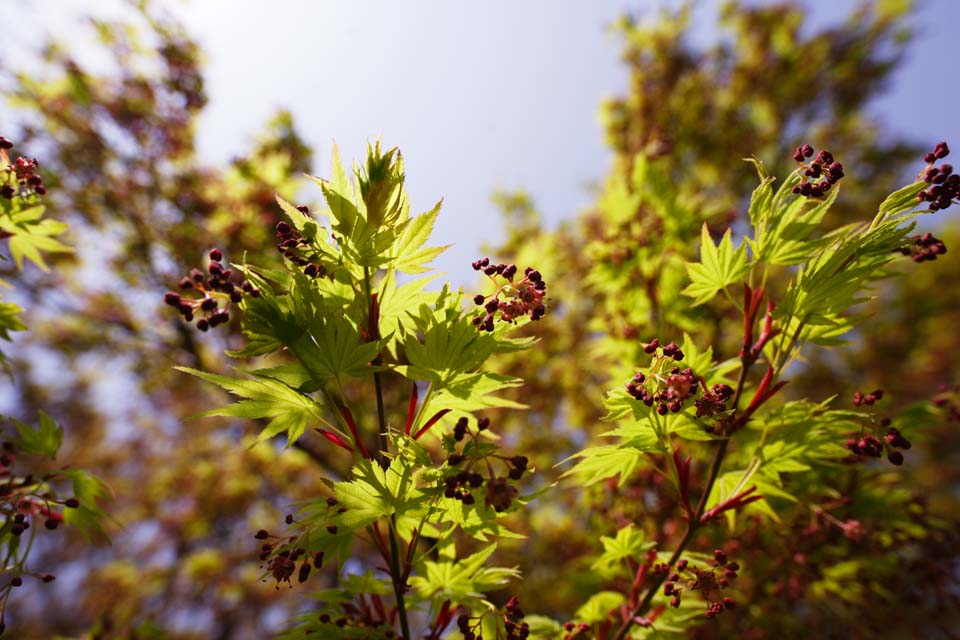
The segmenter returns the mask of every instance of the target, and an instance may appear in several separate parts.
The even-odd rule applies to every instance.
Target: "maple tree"
[[[722,20],[736,36],[715,50],[697,51],[685,41],[689,9],[651,23],[625,18],[620,24],[631,91],[603,106],[615,162],[593,208],[557,230],[546,229],[524,194],[499,194],[498,201],[510,214],[507,241],[463,269],[479,278],[469,293],[436,283],[429,264],[445,247],[429,240],[441,204],[412,215],[400,150],[372,142],[364,161],[347,170],[335,154],[329,177],[301,180],[312,155],[283,113],[249,156],[220,169],[203,166],[193,154],[193,124],[206,101],[195,43],[156,9],[141,9],[145,47],[122,25],[94,22],[118,66],[95,76],[59,47],[47,50],[48,76],[16,74],[11,96],[25,115],[16,148],[36,150],[42,163],[4,158],[7,183],[1,227],[18,271],[8,275],[29,315],[30,331],[11,354],[22,421],[14,421],[10,449],[57,462],[17,457],[33,478],[9,472],[3,537],[11,579],[0,596],[18,638],[89,632],[93,637],[597,637],[775,637],[949,632],[958,542],[950,515],[951,423],[960,417],[948,358],[928,367],[914,355],[955,348],[950,338],[911,327],[950,327],[951,295],[935,295],[955,232],[930,230],[926,218],[948,224],[959,189],[944,142],[925,153],[910,143],[881,141],[864,108],[902,52],[904,7],[878,2],[844,26],[807,33],[798,8],[726,6]],[[94,542],[53,526],[27,554],[18,541],[60,514]],[[130,393],[99,403],[90,361]],[[26,328],[20,308],[4,302],[3,337]],[[63,572],[82,575],[82,596],[56,599]],[[55,393],[44,380],[43,357],[62,363]],[[20,574],[38,576],[41,589],[21,590]],[[293,204],[305,183],[315,193],[310,204]],[[904,336],[888,349],[883,337],[893,327]],[[24,259],[50,271],[18,270]]]

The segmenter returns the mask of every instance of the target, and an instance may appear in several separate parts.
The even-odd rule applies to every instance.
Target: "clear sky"
[[[489,198],[497,187],[527,189],[551,223],[572,216],[591,201],[587,186],[602,176],[609,162],[596,112],[601,98],[624,91],[627,76],[618,63],[618,44],[604,28],[626,9],[648,17],[666,3],[643,0],[443,2],[409,1],[195,0],[169,3],[204,47],[210,102],[199,127],[200,154],[213,163],[243,152],[271,113],[282,106],[292,110],[303,135],[317,150],[316,174],[326,174],[331,143],[336,139],[346,160],[363,155],[366,140],[382,135],[386,144],[400,146],[405,155],[409,188],[415,210],[426,210],[442,195],[446,207],[435,231],[435,241],[457,245],[437,263],[457,283],[471,278],[467,263],[477,255],[479,243],[499,238],[501,218]],[[955,72],[960,46],[955,31],[960,22],[960,0],[926,0],[913,23],[919,33],[905,65],[875,109],[892,130],[931,144],[945,138],[960,150],[960,89]],[[0,23],[8,25],[11,9],[37,26],[74,37],[73,16],[82,11],[112,11],[116,0],[8,0],[0,8]],[[808,0],[817,25],[843,20],[857,3],[853,0]],[[701,0],[694,11],[696,41],[712,41],[719,0]]]

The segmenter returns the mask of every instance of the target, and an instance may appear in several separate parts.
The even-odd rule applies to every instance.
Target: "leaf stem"
[[[399,561],[399,547],[395,516],[391,515],[389,525],[390,571],[402,633],[402,640],[411,640],[410,628],[405,604],[404,593],[406,580]],[[381,377],[379,371],[375,369],[374,374],[378,421],[379,450],[376,457],[383,468],[387,467],[389,463],[387,456],[389,447],[389,440],[386,421]],[[368,311],[368,331],[370,340],[379,340],[379,312],[375,295],[372,291],[370,268],[364,267],[364,286],[367,295]],[[382,354],[378,353],[372,364],[377,367],[382,361]]]
[[[386,456],[389,446],[389,440],[387,431],[381,377],[379,370],[375,370],[373,375],[375,387],[378,419],[378,434],[379,450],[376,457],[383,468],[387,467],[389,463]],[[377,302],[372,291],[370,268],[364,266],[364,286],[367,296],[369,340],[379,340],[379,312],[376,307]],[[382,363],[382,354],[378,353],[371,363],[376,367]]]
[[[396,529],[395,524],[395,517],[391,515],[389,532],[390,536],[390,554],[391,574],[401,627],[403,640],[411,640],[409,625],[405,604],[404,595],[404,586],[399,561],[399,554]]]

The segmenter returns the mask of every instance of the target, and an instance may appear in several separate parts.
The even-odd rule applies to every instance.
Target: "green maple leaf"
[[[616,568],[622,561],[639,558],[642,554],[657,545],[654,541],[645,541],[643,532],[637,529],[631,524],[619,530],[614,538],[602,536],[600,540],[604,550],[603,554],[594,562],[591,568],[597,570],[608,570]]]
[[[620,474],[619,486],[623,485],[644,458],[644,453],[641,449],[632,447],[623,448],[616,445],[607,445],[587,448],[572,457],[579,459],[578,463],[561,477],[576,476],[585,487]]]
[[[336,496],[346,509],[340,517],[339,522],[350,529],[355,530],[366,526],[383,517],[394,515],[400,516],[419,511],[427,497],[415,487],[412,472],[403,457],[395,457],[386,471],[376,464],[365,461],[354,467],[354,478],[349,481],[334,483],[334,491]]]
[[[68,229],[66,223],[49,219],[41,219],[46,207],[39,205],[34,205],[22,210],[11,213],[8,218],[0,218],[0,230],[10,234],[9,245],[11,254],[18,268],[22,268],[24,257],[45,271],[49,270],[40,252],[53,253],[69,253],[73,250],[54,238]]]
[[[308,423],[320,421],[323,416],[321,407],[311,398],[277,379],[266,377],[251,379],[242,379],[212,374],[185,367],[176,367],[176,369],[201,378],[217,385],[244,400],[239,402],[203,413],[201,417],[218,416],[225,416],[254,419],[272,418],[258,436],[256,442],[260,442],[287,431],[287,447],[296,441],[304,432]]]
[[[44,412],[40,410],[38,428],[34,429],[16,419],[12,419],[18,431],[18,436],[15,442],[19,450],[25,453],[54,459],[62,443],[63,437],[63,429],[59,426]]]
[[[413,274],[422,273],[428,270],[427,264],[452,245],[448,245],[433,247],[423,247],[429,238],[442,204],[442,199],[431,210],[412,219],[403,225],[403,230],[396,239],[390,253],[390,266],[401,272]]]
[[[692,282],[682,293],[694,298],[694,307],[703,304],[710,300],[720,291],[730,285],[741,281],[749,270],[749,266],[745,243],[735,250],[732,240],[732,231],[728,229],[718,246],[714,245],[705,222],[702,228],[701,259],[699,263],[687,263],[687,270]]]
[[[507,583],[510,578],[519,578],[519,572],[514,568],[488,567],[487,561],[496,549],[496,542],[467,557],[454,561],[434,562],[428,561],[424,563],[424,576],[416,576],[411,579],[411,585],[424,597],[438,596],[444,599],[461,600],[468,597],[482,597],[482,592],[494,589]]]

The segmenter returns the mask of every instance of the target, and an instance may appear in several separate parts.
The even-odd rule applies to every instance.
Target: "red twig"
[[[751,495],[758,489],[755,485],[728,499],[708,510],[701,516],[700,522],[704,523],[718,516],[724,512],[733,509],[738,509],[758,500],[762,499],[762,495]]]
[[[418,389],[414,381],[410,398],[404,434],[409,435],[412,428],[415,417],[418,398]]]
[[[354,449],[336,433],[322,429],[316,429],[322,436],[336,445],[341,447],[352,453]]]
[[[447,409],[444,409],[434,414],[421,429],[417,431],[415,435],[413,436],[414,440],[417,440],[424,434],[438,421],[451,410]]]
[[[356,444],[364,458],[369,460],[372,459],[361,438],[352,414],[349,409],[345,404],[341,404],[339,408],[342,415],[354,439]]]

